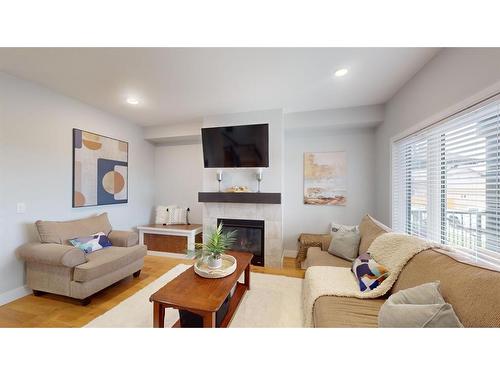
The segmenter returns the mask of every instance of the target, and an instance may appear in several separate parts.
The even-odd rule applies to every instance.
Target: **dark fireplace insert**
[[[223,232],[232,231],[237,230],[236,240],[232,247],[234,250],[241,251],[250,252],[254,254],[251,264],[260,266],[264,266],[264,220],[248,220],[234,219],[218,218],[217,225],[219,225],[222,221],[223,227]]]

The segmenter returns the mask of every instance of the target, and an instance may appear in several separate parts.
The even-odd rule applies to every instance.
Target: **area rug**
[[[303,279],[297,278],[256,273],[251,272],[251,290],[245,294],[230,325],[231,328],[244,328],[303,327],[302,290]],[[149,301],[149,296],[191,266],[185,265],[178,265],[156,280],[99,317],[89,323],[84,327],[95,328],[152,328],[152,305]],[[178,310],[166,309],[165,320],[165,327],[171,327],[179,318]]]

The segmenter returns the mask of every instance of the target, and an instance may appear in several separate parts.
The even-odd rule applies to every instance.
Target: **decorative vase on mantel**
[[[221,268],[222,264],[222,254],[236,241],[236,230],[227,232],[223,232],[223,225],[221,222],[213,233],[212,232],[205,243],[196,243],[195,246],[196,251],[195,256],[197,259],[201,259],[206,262],[208,268],[213,270]]]

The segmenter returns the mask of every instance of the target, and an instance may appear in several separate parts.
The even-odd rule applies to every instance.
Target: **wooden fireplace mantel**
[[[198,201],[206,203],[249,203],[272,204],[281,204],[281,193],[266,193],[244,192],[198,192]]]

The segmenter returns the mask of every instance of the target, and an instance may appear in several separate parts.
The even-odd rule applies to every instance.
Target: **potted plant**
[[[236,239],[236,230],[227,232],[223,232],[223,226],[221,222],[216,229],[216,230],[211,233],[206,243],[196,243],[196,258],[202,258],[206,257],[207,266],[211,269],[219,269],[222,265],[222,260],[221,256],[225,251],[229,249]]]

